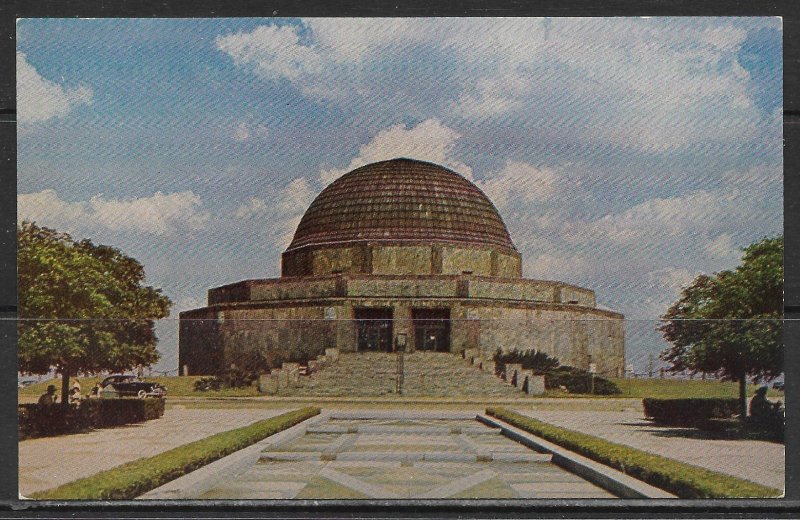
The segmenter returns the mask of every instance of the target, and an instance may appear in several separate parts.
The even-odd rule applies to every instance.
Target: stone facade
[[[243,281],[208,290],[208,307],[180,313],[179,362],[191,374],[217,374],[255,352],[269,360],[288,353],[303,354],[295,357],[323,359],[327,348],[349,353],[361,350],[392,350],[401,344],[405,350],[436,350],[461,354],[466,350],[479,366],[498,349],[537,349],[559,359],[561,363],[588,369],[590,359],[601,375],[620,375],[624,365],[624,331],[622,314],[599,308],[592,290],[564,283],[522,278],[521,260],[496,209],[480,190],[454,172],[423,162],[400,160],[365,166],[345,175],[323,191],[303,217],[291,245],[282,256],[282,278]]]
[[[349,245],[329,245],[307,246],[287,251],[282,255],[282,277],[309,276],[323,276],[333,274],[412,275],[453,275],[467,273],[482,276],[493,276],[518,279],[521,275],[521,256],[516,252],[493,246],[454,244],[409,243],[391,244],[368,242],[357,246]]]
[[[180,342],[180,361],[192,374],[212,373],[235,362],[242,353],[253,349],[278,352],[292,346],[302,346],[315,355],[331,347],[348,353],[358,350],[355,311],[360,308],[391,309],[393,335],[406,334],[407,350],[416,350],[416,338],[412,316],[412,309],[448,309],[451,326],[449,352],[460,353],[466,349],[477,349],[479,359],[489,359],[498,347],[505,350],[535,348],[557,358],[564,364],[588,368],[589,359],[598,365],[598,373],[615,376],[624,365],[624,331],[622,315],[593,307],[594,297],[592,291],[560,283],[529,280],[500,280],[469,276],[390,277],[338,275],[305,280],[283,279],[246,281],[208,291],[210,307],[181,313]],[[573,301],[579,297],[583,304],[561,302],[565,294]]]

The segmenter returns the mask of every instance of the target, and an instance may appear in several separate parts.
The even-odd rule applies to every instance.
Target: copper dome
[[[370,241],[400,242],[405,241],[459,243],[487,246],[517,253],[505,225],[497,210],[485,194],[475,185],[457,173],[433,163],[401,158],[374,163],[355,169],[336,180],[319,194],[304,214],[287,251],[309,246]]]

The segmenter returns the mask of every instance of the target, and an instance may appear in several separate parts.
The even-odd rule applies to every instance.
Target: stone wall
[[[561,364],[587,369],[590,362],[596,363],[600,375],[616,377],[621,374],[624,367],[624,323],[622,316],[586,308],[563,305],[539,305],[513,306],[500,304],[482,305],[478,302],[461,302],[458,314],[467,322],[467,327],[453,324],[451,340],[455,351],[466,348],[477,348],[484,359],[491,358],[496,349],[536,349],[558,359]]]
[[[480,359],[490,359],[496,349],[537,349],[559,359],[560,363],[587,369],[590,362],[597,363],[599,375],[616,376],[624,368],[624,326],[621,314],[573,305],[551,303],[486,301],[458,298],[354,298],[350,297],[313,302],[291,302],[223,306],[182,313],[180,329],[180,365],[189,364],[191,374],[221,370],[254,351],[274,355],[303,352],[309,355],[323,353],[326,348],[338,348],[341,352],[356,351],[357,343],[354,310],[360,307],[391,307],[393,311],[393,335],[406,334],[408,351],[415,348],[412,308],[449,308],[451,317],[451,352],[460,353],[466,349],[477,349]],[[186,319],[189,315],[205,319]]]
[[[455,275],[469,272],[475,275],[508,278],[520,278],[522,274],[520,255],[514,251],[486,246],[461,246],[453,244],[364,242],[360,244],[309,246],[285,252],[282,256],[282,277],[326,276],[333,274],[414,275]]]
[[[201,309],[192,311],[181,313],[179,325],[179,374],[184,375],[212,374],[218,372],[220,367],[224,366],[225,358],[224,346],[218,325],[217,314],[213,309]],[[184,374],[184,367],[188,369]]]
[[[591,290],[559,282],[513,278],[486,277],[473,275],[382,275],[351,274],[301,278],[284,278],[249,280],[212,289],[208,293],[209,305],[255,301],[281,301],[340,297],[435,298],[462,298],[563,303],[595,308],[595,294]]]

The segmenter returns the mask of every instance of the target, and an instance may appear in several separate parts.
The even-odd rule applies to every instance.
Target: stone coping
[[[191,498],[200,495],[220,482],[230,479],[246,471],[258,461],[263,451],[273,446],[290,441],[305,434],[307,427],[325,421],[329,418],[329,414],[324,412],[242,449],[197,469],[150,491],[136,498],[138,500],[171,500]]]
[[[226,289],[233,289],[258,285],[270,285],[275,284],[320,281],[345,279],[360,280],[435,280],[439,281],[456,280],[470,280],[503,283],[516,283],[539,284],[554,287],[574,289],[582,291],[593,292],[592,290],[577,285],[555,280],[548,280],[519,277],[503,277],[480,275],[450,274],[400,275],[386,274],[352,273],[335,274],[312,276],[289,276],[273,278],[255,279],[248,279],[215,287],[209,290]]]
[[[459,297],[379,296],[369,297],[360,296],[356,297],[332,297],[278,300],[264,300],[216,304],[196,309],[180,312],[180,320],[192,319],[207,320],[216,318],[208,316],[209,312],[216,312],[229,310],[310,306],[335,306],[339,304],[349,303],[358,306],[361,301],[411,302],[412,307],[416,301],[425,302],[459,303],[466,308],[486,306],[521,308],[555,311],[576,311],[585,314],[601,316],[613,320],[624,320],[624,314],[596,307],[590,307],[577,304],[558,303],[529,300],[506,300],[502,299],[471,297],[467,298]],[[541,318],[547,321],[582,321],[574,318],[559,320],[555,318]],[[298,321],[332,321],[322,318],[303,318]],[[292,319],[276,319],[270,321],[292,321]],[[460,321],[452,317],[450,321]],[[468,321],[467,317],[461,321]]]
[[[537,451],[551,454],[553,463],[601,487],[622,498],[630,498],[635,499],[648,498],[675,499],[677,496],[634,478],[614,469],[599,463],[502,421],[484,414],[479,414],[477,419],[484,424],[495,427],[500,428],[506,436],[528,447]]]

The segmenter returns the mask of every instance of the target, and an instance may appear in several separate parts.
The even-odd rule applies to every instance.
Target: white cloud
[[[130,232],[157,235],[169,235],[181,231],[203,229],[209,217],[201,208],[202,203],[199,197],[190,191],[167,194],[156,192],[153,196],[134,199],[108,199],[101,194],[93,197],[87,201],[69,202],[61,199],[53,189],[48,189],[38,192],[18,195],[18,220],[29,220],[59,229],[73,232],[89,229],[101,229],[118,232]]]
[[[760,116],[748,90],[750,75],[737,63],[737,54],[748,32],[731,24],[668,23],[658,18],[569,19],[502,18],[492,19],[306,19],[296,26],[262,26],[253,30],[217,37],[217,47],[231,56],[237,65],[247,67],[266,80],[286,79],[312,99],[336,100],[348,106],[362,106],[367,112],[383,100],[390,100],[402,112],[409,113],[428,103],[434,108],[423,116],[445,118],[455,115],[478,120],[527,114],[535,121],[548,121],[538,132],[553,139],[579,136],[584,140],[659,154],[705,141],[724,142],[759,139]],[[411,73],[424,85],[434,81],[439,89],[416,88],[404,82]],[[441,63],[420,55],[419,48],[443,59]],[[424,97],[436,92],[436,103]]]
[[[503,168],[481,180],[477,180],[476,183],[501,212],[514,203],[524,205],[532,203],[547,201],[553,196],[559,186],[557,173],[553,169],[545,167],[539,167],[522,162],[507,160]]]
[[[703,235],[723,224],[746,214],[746,209],[738,205],[739,191],[719,191],[697,190],[681,196],[650,199],[635,205],[619,213],[607,215],[587,225],[586,232],[620,245],[639,243],[653,240],[660,241],[689,234]],[[581,223],[577,225],[586,227],[587,223]]]
[[[474,89],[462,93],[457,102],[453,103],[452,108],[458,113],[468,117],[482,118],[505,114],[513,110],[521,108],[537,83],[532,75],[522,73],[518,70],[514,69],[502,74],[478,79]]]
[[[32,65],[28,62],[24,53],[17,51],[16,56],[17,108],[19,122],[23,124],[40,122],[57,117],[64,117],[76,106],[92,103],[93,92],[89,86],[80,86],[73,88],[67,88],[42,77]]]
[[[446,126],[437,119],[428,119],[410,128],[400,124],[381,131],[369,142],[361,147],[357,156],[352,159],[348,166],[342,169],[322,169],[320,176],[320,183],[326,185],[353,169],[378,161],[402,157],[432,162],[448,167],[469,179],[473,176],[472,168],[452,156],[456,142],[461,136],[458,132]]]
[[[248,139],[250,135],[249,129],[245,122],[240,122],[234,130],[233,135],[233,139],[236,141],[244,141]]]
[[[234,211],[233,215],[238,219],[244,219],[271,215],[277,217],[284,215],[302,214],[310,204],[317,193],[307,179],[301,177],[291,181],[281,189],[276,191],[267,199],[252,197]]]
[[[647,281],[655,287],[669,289],[673,296],[677,295],[680,290],[691,282],[695,278],[700,274],[685,268],[667,267],[649,272],[646,276]]]
[[[250,67],[261,77],[272,80],[283,78],[291,80],[299,79],[302,75],[317,72],[322,65],[321,58],[314,48],[301,44],[297,28],[290,26],[261,26],[248,33],[238,33],[216,37],[217,48],[231,56],[236,65]]]
[[[304,213],[316,195],[316,191],[306,178],[299,178],[291,181],[283,188],[277,191],[267,199],[252,197],[234,211],[233,215],[237,220],[250,219],[258,219],[263,221],[276,245],[281,248],[287,248]]]
[[[281,213],[303,213],[313,200],[316,194],[315,190],[306,179],[301,177],[293,180],[281,191],[278,203],[278,208]]]
[[[265,214],[269,208],[265,200],[255,197],[251,197],[247,202],[239,206],[234,212],[234,217],[237,219],[246,219]]]

